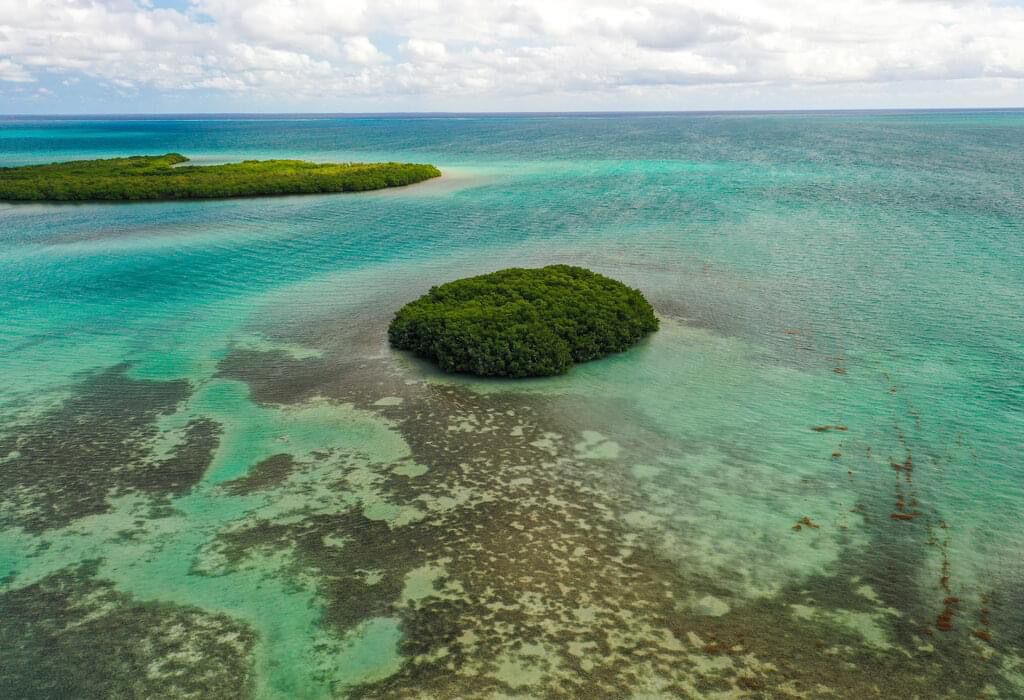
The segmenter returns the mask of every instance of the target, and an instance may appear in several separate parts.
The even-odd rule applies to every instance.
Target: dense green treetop
[[[437,168],[428,164],[370,163],[323,164],[294,160],[246,161],[239,163],[204,166],[179,166],[189,159],[179,154],[172,153],[160,156],[135,156],[123,158],[75,161],[45,165],[0,168],[0,201],[121,201],[187,199],[365,191],[413,184],[442,174]]]
[[[546,376],[564,373],[576,362],[583,362],[625,350],[659,326],[652,308],[640,292],[610,278],[579,267],[555,265],[537,269],[512,268],[432,287],[428,293],[400,309],[388,330],[390,345],[436,362],[444,371],[508,377]]]

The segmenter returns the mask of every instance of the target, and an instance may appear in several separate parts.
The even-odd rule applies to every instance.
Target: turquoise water
[[[446,174],[440,180],[380,193],[183,203],[0,206],[0,697],[819,697],[1024,697],[1024,210],[1024,112],[794,115],[705,115],[239,120],[0,121],[1,164],[178,151],[204,163],[259,157],[433,162]],[[384,330],[394,310],[436,283],[505,265],[582,264],[641,288],[662,318],[661,330],[635,349],[553,379],[511,383],[444,376],[387,348]]]

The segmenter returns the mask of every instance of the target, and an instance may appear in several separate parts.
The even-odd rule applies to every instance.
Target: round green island
[[[564,374],[574,363],[585,362],[625,350],[659,327],[651,306],[639,291],[588,269],[565,265],[553,265],[535,269],[511,268],[484,275],[462,279],[431,288],[427,294],[401,308],[387,330],[391,346],[436,362],[443,371],[516,378]]]

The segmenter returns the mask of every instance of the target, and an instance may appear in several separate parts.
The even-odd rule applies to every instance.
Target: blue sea
[[[1024,697],[1024,112],[343,116],[1,119],[0,166],[178,151],[200,164],[267,158],[434,163],[444,176],[411,187],[368,193],[162,203],[0,205],[0,698],[536,698]],[[448,375],[387,346],[386,325],[400,306],[442,282],[507,266],[582,265],[640,288],[656,309],[661,329],[633,349],[546,380],[500,381]]]

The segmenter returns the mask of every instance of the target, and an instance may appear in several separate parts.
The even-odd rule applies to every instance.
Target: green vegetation
[[[441,175],[437,168],[428,164],[373,163],[321,164],[295,160],[247,161],[225,165],[173,167],[189,160],[180,154],[172,153],[161,156],[139,156],[6,168],[0,168],[0,201],[125,201],[191,199],[365,191],[408,185]]]
[[[391,345],[437,362],[443,370],[489,376],[523,377],[556,375],[566,372],[574,362],[584,362],[626,349],[659,326],[652,308],[640,292],[614,280],[580,267],[554,265],[537,269],[511,268],[485,275],[458,280],[431,289],[427,294],[403,307],[391,322],[388,333]]]

